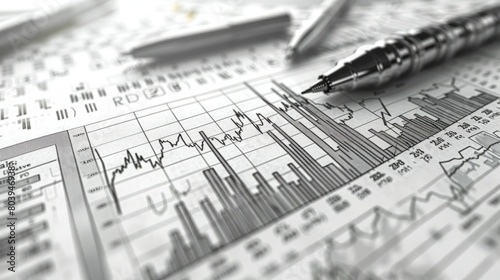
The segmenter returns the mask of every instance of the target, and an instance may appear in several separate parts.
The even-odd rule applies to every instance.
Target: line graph
[[[448,188],[448,193],[444,192],[430,191],[423,196],[412,196],[407,204],[408,210],[405,210],[406,213],[399,214],[392,211],[387,210],[382,207],[378,206],[374,208],[367,213],[367,216],[372,216],[372,219],[370,223],[370,231],[364,231],[356,227],[356,224],[351,224],[348,228],[350,238],[348,238],[348,242],[337,244],[339,243],[334,243],[335,248],[346,248],[355,244],[359,238],[368,239],[374,239],[378,237],[380,233],[379,227],[380,225],[380,221],[383,217],[385,218],[408,222],[415,221],[418,216],[418,206],[428,204],[433,199],[443,201],[443,205],[459,214],[464,215],[470,212],[471,205],[468,204],[464,198],[466,197],[472,186],[472,184],[466,188],[463,188],[459,186],[451,185]],[[455,206],[452,202],[458,202],[462,207]]]
[[[498,166],[500,163],[500,139],[493,135],[483,132],[482,132],[470,137],[475,142],[480,145],[480,148],[476,148],[469,146],[457,152],[461,156],[449,160],[440,162],[440,165],[446,175],[456,181],[466,182],[472,180],[480,174],[485,172],[491,168]]]
[[[429,218],[423,218],[434,216],[446,209],[449,209],[461,215],[467,215],[472,210],[472,206],[468,204],[465,199],[472,186],[469,186],[465,189],[458,186],[450,185],[444,192],[432,191],[428,192],[422,196],[412,196],[404,205],[403,209],[399,209],[402,213],[392,210],[388,210],[381,206],[377,206],[369,210],[355,219],[345,228],[348,236],[343,242],[337,242],[334,237],[329,238],[325,241],[328,245],[326,250],[330,255],[334,252],[340,250],[346,250],[356,245],[360,239],[369,241],[373,241],[382,236],[381,227],[384,219],[394,220],[398,223],[404,222],[408,223],[412,223],[420,219],[425,220]],[[424,206],[432,201],[430,200],[435,200],[444,202],[438,204],[439,206],[429,213],[419,213],[419,206]],[[355,221],[369,220],[367,230],[360,229]],[[461,207],[454,205],[456,201]],[[398,235],[400,239],[403,235]]]
[[[196,148],[203,152],[206,141],[205,139],[199,143],[187,142],[180,133],[174,141],[164,140],[158,140],[161,147],[159,159],[148,158],[136,153],[132,154],[129,150],[126,151],[126,155],[123,159],[123,164],[113,170],[109,176],[107,172],[104,172],[106,183],[110,191],[118,213],[121,213],[121,206],[116,192],[115,183],[117,176],[123,173],[130,165],[137,169],[142,169],[142,164],[146,164],[153,168],[161,168],[166,143],[171,148],[181,145],[192,148]],[[261,133],[260,127],[264,125],[264,121],[270,123],[270,120],[259,114],[257,114],[258,122],[255,122],[243,113],[234,110],[234,113],[237,120],[231,119],[237,129],[234,132],[235,136],[225,133],[222,139],[214,137],[208,138],[207,139],[216,141],[225,146],[226,141],[237,142],[241,142],[242,140],[241,134],[243,130],[243,119],[248,120],[255,129]],[[95,152],[104,170],[107,170],[106,165],[97,148]]]
[[[368,106],[366,105],[367,101],[375,101],[380,104],[382,111],[381,109],[380,115],[382,119],[385,126],[389,125],[388,124],[388,120],[387,122],[386,116],[391,117],[393,116],[387,108],[384,102],[379,98],[369,98],[361,100],[360,105],[364,107]]]
[[[466,164],[474,160],[478,160],[487,153],[491,151],[500,146],[500,142],[496,142],[496,143],[491,144],[483,148],[484,150],[480,152],[476,151],[473,152],[477,155],[476,156],[463,159],[462,163],[461,163],[450,170],[445,170],[447,176],[452,177]],[[443,162],[442,164],[444,164],[457,159],[454,159],[447,162]]]
[[[472,203],[468,203],[465,198],[469,196],[469,192],[475,192],[474,187],[481,178],[464,187],[451,185],[443,191],[430,191],[421,196],[412,196],[400,209],[388,210],[383,207],[376,206],[353,220],[353,222],[345,227],[344,232],[338,231],[332,236],[325,240],[326,245],[324,249],[325,260],[323,264],[315,261],[311,263],[311,274],[320,274],[319,279],[323,276],[332,278],[339,277],[338,264],[352,268],[343,272],[350,277],[356,279],[364,274],[369,273],[368,265],[379,260],[383,261],[383,257],[395,244],[405,242],[413,232],[421,230],[425,228],[424,224],[437,217],[444,211],[449,210],[458,214],[463,217],[470,217],[474,220],[473,210],[479,207],[489,199],[499,194],[500,186],[496,186]],[[406,270],[409,265],[423,255],[449,233],[454,231],[452,224],[446,224],[442,229],[432,232],[428,239],[423,242],[412,250],[405,253],[405,257],[390,265],[386,264],[382,265],[387,267],[384,274],[378,274],[381,280],[387,277],[397,277],[403,275],[410,276],[416,279],[424,279],[438,276],[427,273],[424,277],[421,271],[410,272]],[[373,243],[384,239],[383,245],[377,245],[373,251],[355,264],[351,264],[346,258],[342,259],[342,252],[348,252],[363,242]],[[391,221],[403,226],[400,228],[396,227],[393,238],[381,231]],[[337,241],[336,237],[342,235],[348,235],[341,241]],[[363,221],[366,229],[361,229],[357,223]],[[422,240],[406,241],[419,244]],[[436,204],[432,207],[427,206],[432,202]],[[451,256],[447,255],[442,261]],[[435,270],[441,269],[434,266]]]
[[[442,89],[447,89],[450,91],[455,92],[460,91],[460,87],[457,84],[457,79],[454,77],[452,77],[450,83],[443,83],[441,82],[433,83],[430,87],[420,90],[420,92],[418,93],[425,94]]]
[[[104,172],[105,181],[118,215],[122,215],[123,207],[120,195],[118,178],[133,170],[164,170],[165,174],[170,174],[164,162],[172,151],[190,149],[195,157],[204,158],[208,155],[214,155],[209,166],[199,169],[212,194],[202,194],[197,202],[197,211],[193,211],[178,195],[168,199],[162,191],[160,205],[155,205],[150,195],[144,198],[148,206],[156,216],[164,216],[168,208],[175,209],[175,217],[179,222],[179,227],[169,230],[170,246],[166,268],[160,273],[150,266],[143,267],[144,275],[151,279],[163,279],[193,264],[217,251],[286,216],[345,185],[451,125],[465,116],[498,99],[494,95],[482,92],[470,97],[463,97],[456,89],[445,93],[439,98],[427,94],[407,99],[411,103],[416,105],[424,113],[414,113],[413,118],[398,116],[405,124],[391,123],[400,133],[394,136],[382,130],[369,129],[370,133],[382,139],[387,145],[384,149],[364,135],[349,126],[344,119],[339,122],[327,114],[332,110],[338,110],[352,118],[353,111],[345,105],[337,106],[309,100],[291,90],[287,85],[273,81],[270,92],[265,95],[247,82],[243,87],[253,93],[254,101],[264,105],[262,111],[254,111],[250,114],[234,108],[225,109],[231,114],[223,123],[225,129],[211,135],[204,130],[192,129],[188,136],[187,131],[166,137],[153,137],[151,142],[157,150],[151,155],[125,149],[122,157],[112,165],[106,162],[108,156],[101,153],[101,147],[95,148],[96,159]],[[266,172],[255,170],[243,178],[221,150],[246,144],[246,134],[255,135],[250,137],[253,143],[255,137],[272,145],[291,160],[283,162],[286,167],[281,172],[275,171]],[[444,199],[455,199],[460,203],[465,190],[450,186],[450,196],[431,192],[425,197],[412,200],[412,208],[419,202],[427,202],[433,197]],[[301,135],[324,153],[329,162],[322,164],[295,139]],[[150,125],[145,121],[137,135],[150,133],[142,127]],[[202,214],[206,225],[199,224],[196,217]],[[136,117],[130,121],[141,122],[142,116]],[[210,228],[210,234],[205,232],[204,228]],[[384,125],[388,122],[382,114]],[[311,131],[315,128],[320,134]],[[376,211],[375,216],[383,214]]]

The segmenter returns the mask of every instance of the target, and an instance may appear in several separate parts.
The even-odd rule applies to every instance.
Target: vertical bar
[[[189,256],[185,255],[184,249],[185,245],[183,241],[183,239],[179,231],[174,229],[171,233],[171,239],[173,242],[173,253],[174,253],[172,258],[173,270],[176,270],[192,261],[193,260],[190,260]]]
[[[231,237],[232,241],[233,240],[243,235],[244,233],[237,227],[236,223],[233,219],[226,211],[227,210],[222,210],[220,213],[221,216],[223,220],[225,220],[229,230]]]
[[[279,191],[283,193],[283,195],[286,200],[291,206],[292,209],[294,209],[300,206],[296,201],[294,197],[293,198],[286,186],[280,185],[278,188]]]
[[[220,223],[220,219],[209,199],[205,197],[204,199],[200,201],[200,204],[203,211],[208,219],[211,226],[214,230],[218,238],[221,242],[223,244],[227,243],[229,239],[225,236],[224,231]]]
[[[211,169],[204,170],[203,173],[208,182],[216,194],[219,200],[222,204],[225,209],[229,209],[234,207],[234,205],[228,194],[226,189],[221,180],[217,180],[217,176],[220,179],[220,178],[217,173],[213,168],[209,168]]]
[[[210,248],[206,248],[205,244],[203,244],[203,238],[193,220],[191,216],[185,207],[183,201],[179,201],[175,207],[177,213],[183,226],[186,230],[190,239],[195,257],[198,258],[204,255],[208,252]]]
[[[235,199],[237,200],[238,209],[242,214],[242,220],[240,221],[243,226],[244,223],[247,228],[247,232],[251,231],[262,224],[259,215],[257,214],[257,210],[254,206],[250,205],[250,201],[246,200],[244,197],[236,195]],[[235,179],[229,176],[225,178],[226,181],[233,190],[236,185]],[[253,196],[251,201],[254,201]]]
[[[303,182],[302,187],[305,189],[303,190],[307,190],[314,194],[315,197],[319,197],[320,193],[319,191],[315,189],[314,183],[318,183],[314,180],[310,182],[303,174],[293,163],[289,163],[288,166],[297,177]]]
[[[276,193],[271,187],[269,184],[263,177],[259,172],[257,172],[253,174],[254,178],[256,179],[268,200],[270,205],[274,205],[279,209],[280,213],[277,215],[281,215],[285,213],[290,210],[290,209],[287,203],[282,198],[280,193]],[[272,201],[274,203],[271,203],[271,199]]]
[[[301,200],[295,192],[297,191],[291,188],[290,189],[290,184],[286,182],[282,176],[279,173],[275,172],[272,175],[275,177],[278,182],[282,185],[284,190],[294,202],[296,206],[299,206],[303,204],[305,202]]]
[[[305,198],[306,202],[310,202],[310,201],[314,200],[315,196],[306,185],[306,184],[303,180],[299,179],[295,185],[296,185],[296,187],[302,194]]]

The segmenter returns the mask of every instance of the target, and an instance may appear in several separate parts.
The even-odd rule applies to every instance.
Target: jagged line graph
[[[370,222],[369,232],[360,230],[355,224],[351,224],[348,228],[350,235],[347,241],[343,243],[335,243],[335,248],[344,249],[349,247],[355,244],[359,238],[371,240],[376,239],[380,233],[379,227],[382,217],[388,218],[400,221],[414,221],[417,217],[418,204],[425,204],[430,202],[432,198],[443,200],[448,208],[463,216],[469,214],[473,208],[473,206],[468,204],[465,199],[475,184],[472,182],[467,186],[465,186],[450,184],[448,189],[450,194],[445,194],[434,191],[427,192],[424,197],[416,196],[411,196],[409,204],[409,209],[406,214],[397,214],[387,210],[382,207],[378,206],[369,211],[373,217],[371,224]],[[467,158],[464,162],[471,160],[477,160],[482,155],[489,151],[493,146],[500,145],[500,141],[487,146],[484,151],[474,157]],[[455,158],[448,161],[444,161],[440,163],[449,162],[453,160],[463,160],[463,158]],[[443,167],[443,170],[448,177],[454,175],[449,173]],[[463,207],[458,207],[453,204],[457,202]],[[460,167],[453,169],[452,172],[456,172]]]
[[[289,96],[285,94],[281,94],[279,91],[272,87],[271,91],[285,100],[285,101],[280,102],[280,106],[276,106],[279,110],[285,113],[292,109],[294,109],[303,105],[314,105],[319,107],[323,107],[328,110],[338,109],[342,112],[344,112],[348,115],[347,119],[342,119],[343,122],[353,118],[354,111],[345,104],[341,105],[333,105],[327,102],[324,103],[316,102],[313,100],[306,98],[294,99],[293,101]],[[279,87],[283,85],[273,80],[272,82]]]
[[[449,193],[445,193],[433,191],[427,192],[424,197],[415,195],[410,198],[408,210],[405,214],[398,214],[392,211],[387,210],[381,206],[377,206],[373,208],[366,213],[360,216],[367,215],[372,217],[367,230],[361,230],[355,223],[348,225],[347,230],[349,236],[345,242],[336,242],[334,238],[327,239],[328,248],[327,251],[330,255],[335,250],[344,250],[353,246],[361,239],[372,241],[378,238],[381,234],[381,224],[383,218],[395,220],[401,222],[412,222],[417,220],[417,213],[418,205],[426,204],[430,202],[432,198],[444,201],[443,206],[455,212],[461,216],[465,216],[471,213],[478,205],[482,199],[478,199],[472,203],[467,203],[465,199],[475,186],[475,182],[471,182],[466,186],[450,184],[448,188]],[[450,162],[454,160],[463,160],[462,165],[471,160],[476,160],[496,146],[500,144],[500,140],[484,147],[484,151],[477,155],[466,159],[462,158],[455,158],[446,162]],[[363,272],[359,269],[354,267],[349,275],[354,276],[358,276]],[[484,197],[489,197],[498,191],[499,186],[489,191]],[[451,177],[454,173],[450,174],[443,168],[446,176]],[[452,172],[456,172],[460,167],[453,169]],[[441,165],[445,162],[440,162]],[[459,204],[460,206],[454,205]]]
[[[214,137],[209,137],[209,139],[217,142],[222,145],[227,145],[227,141],[234,142],[239,142],[243,141],[242,135],[243,131],[244,124],[243,120],[246,119],[259,133],[263,133],[261,129],[265,124],[272,124],[272,121],[268,118],[259,113],[256,114],[258,121],[254,121],[245,114],[239,111],[233,110],[234,113],[237,119],[237,121],[231,118],[231,120],[238,130],[232,131],[237,135],[235,136],[227,133],[226,132],[222,138]],[[186,142],[182,134],[179,134],[174,141],[159,139],[160,144],[168,143],[171,148],[177,147],[181,143],[187,147],[195,147],[200,151],[204,151],[206,141],[203,140],[199,142]]]
[[[395,134],[397,135],[398,133],[394,128],[394,126],[390,124],[386,117],[392,117],[392,114],[388,109],[386,105],[381,98],[373,97],[374,98],[370,98],[362,99],[358,104],[374,114],[377,114],[371,110],[367,108],[367,106],[366,102],[369,101],[373,100],[377,101],[380,105],[382,110],[380,112],[380,117],[383,121],[383,125],[386,127]],[[411,143],[405,140],[403,140],[404,143],[410,147]],[[403,146],[399,147],[397,144],[395,147],[396,151],[398,148],[405,147]],[[398,154],[394,151],[393,156],[395,156]],[[352,113],[351,116],[352,118]]]
[[[384,125],[385,126],[389,128],[387,118],[386,120],[386,116],[392,117],[392,115],[388,109],[387,108],[385,104],[382,100],[381,98],[368,98],[360,101],[359,103],[362,107],[366,108],[366,102],[371,100],[375,100],[379,102],[380,106],[382,107],[382,111],[380,112],[380,116],[383,121]]]
[[[204,150],[206,141],[204,140],[197,142],[185,141],[183,134],[179,134],[174,141],[158,139],[161,148],[158,159],[148,158],[144,158],[144,156],[137,153],[133,153],[127,149],[126,151],[126,155],[123,159],[123,164],[113,170],[110,177],[108,174],[105,162],[97,149],[94,149],[98,159],[103,168],[104,172],[105,181],[109,189],[118,214],[122,214],[122,211],[116,189],[115,184],[117,176],[124,173],[131,164],[136,169],[142,169],[144,163],[153,168],[163,168],[163,160],[165,156],[165,144],[168,144],[172,148],[181,145],[192,148],[196,148],[200,151]],[[258,132],[262,134],[261,127],[265,125],[265,123],[272,123],[271,120],[265,117],[261,113],[256,114],[258,121],[254,121],[245,114],[235,110],[233,111],[237,120],[231,119],[237,129],[232,132],[237,136],[235,136],[225,132],[223,138],[209,137],[210,140],[214,140],[225,146],[227,141],[236,142],[240,142],[243,140],[241,135],[243,131],[244,124],[243,120],[246,119]]]
[[[418,205],[429,203],[433,197],[447,203],[447,207],[461,215],[469,214],[469,206],[465,200],[470,189],[459,186],[450,185],[448,189],[450,194],[445,194],[434,191],[427,192],[424,197],[416,196],[412,196],[410,200],[407,213],[403,214],[398,214],[388,210],[380,206],[377,206],[368,211],[373,218],[368,231],[364,231],[360,229],[354,224],[348,225],[349,237],[346,242],[340,243],[334,242],[335,248],[342,249],[348,248],[356,243],[359,238],[373,240],[377,238],[380,234],[380,222],[383,217],[399,221],[411,222],[417,220],[417,213]],[[459,208],[451,203],[456,202],[462,204],[463,208]]]
[[[133,153],[127,150],[126,155],[123,159],[123,164],[113,170],[110,177],[105,171],[104,174],[106,183],[109,189],[114,203],[115,203],[118,214],[122,214],[122,211],[115,186],[117,176],[124,173],[127,168],[131,165],[136,169],[141,169],[143,164],[147,164],[152,168],[163,168],[162,162],[164,158],[165,144],[172,148],[177,147],[181,145],[192,148],[196,148],[200,151],[204,150],[206,141],[194,142],[185,140],[183,134],[179,134],[174,141],[168,140],[158,139],[161,148],[159,153],[160,155],[157,160],[151,158],[147,158],[137,153]],[[234,135],[225,132],[222,138],[214,137],[207,137],[217,142],[222,145],[227,145],[227,141],[234,142],[241,142],[243,139],[241,135],[243,132],[244,120],[248,120],[251,125],[260,133],[264,132],[260,129],[266,124],[274,124],[271,120],[260,113],[256,113],[257,120],[255,121],[244,113],[233,109],[236,120],[232,117],[231,120],[237,129],[233,131]],[[344,105],[337,106],[326,103],[320,103],[304,98],[298,102],[291,101],[288,96],[279,94],[274,88],[271,89],[290,103],[280,102],[284,106],[279,109],[283,112],[287,112],[294,106],[298,106],[307,104],[321,106],[329,110],[334,109],[339,109],[343,112],[347,111],[351,119],[353,110]],[[99,161],[103,167],[103,170],[107,170],[105,163],[98,150],[96,148],[95,151]]]
[[[500,146],[500,141],[497,142],[493,143],[485,147],[480,148],[484,150],[480,152],[477,150],[475,150],[475,156],[464,159],[463,157],[450,159],[450,160],[440,162],[440,165],[446,175],[451,178],[454,175],[466,164],[471,161],[476,160],[477,160],[482,156],[483,156],[489,152],[495,147]],[[450,163],[455,160],[462,160],[462,162],[458,165],[452,168],[451,170],[447,170],[444,166],[444,164],[449,163]],[[467,149],[472,147],[468,147],[459,151],[459,153],[461,153]]]
[[[418,92],[421,94],[425,94],[438,90],[442,88],[448,88],[452,90],[450,91],[456,92],[460,91],[460,87],[457,86],[457,79],[454,77],[452,77],[450,83],[442,83],[444,82],[433,83],[429,88],[423,89]]]
[[[376,206],[356,218],[363,220],[362,216],[371,216],[371,222],[369,223],[368,230],[362,230],[354,223],[347,225],[347,231],[348,235],[346,242],[337,242],[334,237],[325,239],[326,247],[326,258],[327,266],[334,269],[344,267],[348,267],[351,269],[337,271],[342,273],[355,279],[366,273],[359,267],[346,264],[342,264],[341,267],[337,267],[337,263],[330,263],[334,252],[338,250],[346,250],[356,245],[360,239],[371,241],[375,241],[381,234],[381,228],[383,219],[389,219],[401,222],[417,222],[419,205],[424,205],[430,203],[433,198],[445,202],[436,208],[440,212],[443,208],[447,208],[463,216],[469,214],[475,206],[467,203],[465,200],[474,183],[466,187],[450,185],[448,194],[434,191],[427,192],[423,197],[415,195],[410,198],[408,210],[400,214],[385,209],[384,207]],[[312,272],[320,275],[326,273],[334,273],[335,271],[324,271],[324,267],[319,262],[311,262]],[[379,279],[378,276],[368,273],[371,279]],[[462,206],[460,207],[453,205],[457,202]],[[417,275],[409,275],[407,276],[417,277]],[[343,234],[339,231],[338,235]],[[399,272],[406,273],[404,270]],[[327,275],[332,276],[332,274]]]

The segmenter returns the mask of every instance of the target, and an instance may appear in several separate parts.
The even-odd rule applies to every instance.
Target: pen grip
[[[415,73],[430,65],[440,63],[468,50],[474,49],[500,37],[500,6],[492,9],[485,10],[466,17],[454,18],[443,24],[410,30],[409,32],[397,34],[372,46],[358,49],[356,53],[348,59],[349,65],[357,75],[354,84],[356,88],[367,85],[378,86],[398,77]]]
[[[471,16],[451,19],[444,24],[422,28],[422,29],[412,31],[404,38],[417,49],[413,68],[410,69],[410,73],[418,72],[424,67],[433,64],[440,63],[468,50],[475,49],[499,37],[500,23],[500,8],[496,9],[480,12]]]

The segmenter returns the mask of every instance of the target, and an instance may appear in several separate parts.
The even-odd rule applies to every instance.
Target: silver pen
[[[398,35],[379,42],[371,46],[366,46],[359,49],[352,55],[337,62],[336,66],[319,76],[319,80],[303,92],[303,94],[313,92],[328,92],[344,90],[354,90],[360,88],[377,87],[404,75],[411,75],[430,65],[440,63],[462,52],[476,48],[500,37],[500,6],[495,6],[475,13],[452,19],[443,24],[411,30],[407,33]]]
[[[235,42],[273,34],[284,33],[289,26],[291,21],[291,17],[287,11],[280,10],[278,11],[271,11],[264,14],[255,15],[238,18],[226,23],[210,24],[192,28],[180,30],[164,37],[151,39],[152,40],[130,48],[129,54],[137,58],[174,56],[215,47],[234,44]]]
[[[56,5],[42,5],[42,9],[33,11],[17,16],[15,16],[0,22],[0,49],[10,45],[13,49],[22,46],[27,42],[46,31],[59,27],[65,23],[74,19],[77,15],[99,6],[109,1],[107,0],[78,0],[74,1],[63,1],[59,2],[55,1]]]
[[[285,54],[287,59],[289,59],[298,54],[302,53],[316,44],[319,40],[323,38],[324,33],[331,28],[331,24],[344,9],[348,6],[349,0],[325,0],[310,14],[310,19],[306,22],[294,33],[287,46]]]

